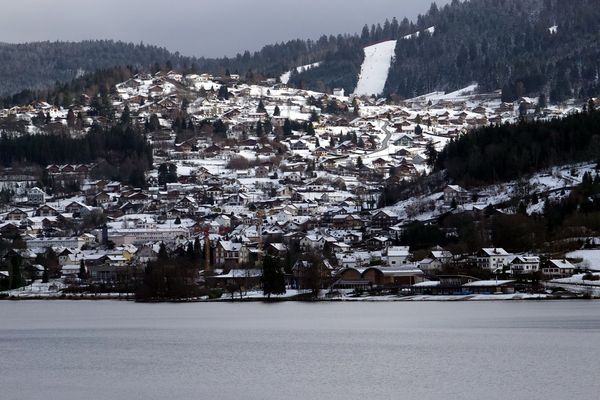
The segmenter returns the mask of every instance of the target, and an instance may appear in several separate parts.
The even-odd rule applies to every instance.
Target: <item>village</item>
[[[7,290],[0,293],[7,298],[53,297],[73,293],[132,293],[142,278],[147,265],[164,257],[190,257],[195,268],[185,281],[204,289],[200,298],[249,297],[261,291],[264,258],[275,259],[284,272],[288,296],[317,292],[323,298],[356,298],[377,295],[422,299],[443,297],[540,298],[567,294],[599,296],[600,292],[600,238],[587,238],[581,249],[560,254],[511,253],[498,246],[480,247],[476,252],[453,252],[438,245],[416,250],[402,243],[407,226],[416,221],[434,225],[437,217],[455,213],[516,212],[507,202],[520,188],[521,183],[472,191],[450,183],[437,191],[387,205],[382,201],[383,186],[413,180],[431,172],[431,154],[441,150],[450,141],[477,127],[515,122],[522,118],[552,119],[580,111],[578,105],[547,106],[539,100],[523,97],[514,103],[501,103],[500,93],[477,94],[477,84],[453,93],[435,93],[394,103],[374,97],[347,96],[341,88],[327,94],[291,88],[275,78],[258,83],[246,83],[237,75],[179,74],[172,71],[138,75],[111,88],[110,99],[116,118],[151,127],[145,138],[152,147],[154,169],[145,173],[145,187],[134,187],[123,182],[97,178],[101,164],[49,164],[40,170],[30,166],[4,168],[0,183],[3,195],[0,234],[8,246],[0,266],[0,281]],[[83,97],[69,110],[41,102],[0,111],[0,118],[30,134],[43,134],[37,121],[44,120],[44,129],[75,136],[84,135],[93,125],[110,126],[110,118],[90,115],[93,99]],[[557,196],[595,170],[593,164],[583,164],[534,176],[531,181],[545,196]],[[22,286],[14,288],[16,270],[22,274]],[[540,205],[531,204],[526,212],[533,213]]]

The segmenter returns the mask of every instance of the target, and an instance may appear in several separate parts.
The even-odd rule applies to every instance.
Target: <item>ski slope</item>
[[[380,95],[383,91],[388,77],[389,71],[395,52],[397,40],[393,40],[380,43],[364,48],[365,58],[361,68],[359,79],[354,94],[360,96]]]
[[[297,73],[301,73],[317,67],[321,65],[320,61],[315,63],[306,65],[295,68]],[[289,70],[291,71],[286,72],[280,76],[280,79],[281,83],[286,84],[288,83],[291,76],[291,74],[293,70]]]

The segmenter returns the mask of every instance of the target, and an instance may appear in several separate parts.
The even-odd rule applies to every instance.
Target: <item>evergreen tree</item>
[[[425,152],[427,160],[427,165],[431,167],[435,166],[436,161],[437,159],[438,153],[433,142],[429,141],[426,146]]]
[[[283,130],[284,136],[291,136],[293,132],[292,129],[291,121],[288,119],[286,119],[283,126]]]
[[[70,109],[68,110],[67,119],[67,126],[70,128],[74,128],[75,126],[76,118],[74,113],[72,109]]]
[[[125,104],[125,106],[121,116],[121,124],[125,125],[129,125],[131,121],[131,115],[130,111],[129,106],[128,104]]]
[[[264,104],[262,100],[260,100],[257,109],[257,113],[262,113],[266,114],[267,112]]]
[[[278,260],[270,255],[265,255],[263,262],[263,272],[262,276],[263,294],[267,296],[268,300],[272,295],[280,295],[286,293],[285,280],[284,274]]]
[[[86,262],[82,259],[81,259],[79,268],[78,277],[79,279],[84,280],[87,278],[87,273],[85,263]]]
[[[356,167],[360,170],[361,168],[362,170],[364,166],[363,162],[362,157],[359,156],[357,159]]]
[[[225,100],[229,99],[230,94],[229,93],[227,85],[221,85],[218,91],[218,93],[217,95],[219,99]]]
[[[22,264],[22,259],[20,255],[15,255],[10,258],[10,265],[11,269],[10,276],[10,288],[15,289],[20,287],[24,285],[21,268]]]

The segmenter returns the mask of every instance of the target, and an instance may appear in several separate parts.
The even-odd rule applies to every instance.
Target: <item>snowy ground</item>
[[[600,250],[579,250],[567,254],[566,257],[570,259],[582,259],[582,266],[591,269],[595,271],[600,271]]]
[[[421,31],[420,31],[415,32],[415,33],[404,36],[403,39],[408,40],[419,37],[421,33]],[[435,33],[435,26],[432,26],[432,27],[425,29],[425,31],[432,35]]]
[[[354,92],[357,96],[367,95],[365,96],[375,95],[379,95],[383,92],[394,54],[397,41],[393,40],[380,43],[364,48],[365,55],[365,59],[362,66],[357,86]]]
[[[306,65],[295,68],[297,73],[301,73],[317,67],[321,64],[320,62],[316,62],[316,63]],[[288,83],[291,76],[292,71],[288,71],[280,76],[280,79],[281,83],[286,84]]]

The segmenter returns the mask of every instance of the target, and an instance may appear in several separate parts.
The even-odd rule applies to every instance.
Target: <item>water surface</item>
[[[306,399],[527,399],[598,398],[600,388],[600,303],[580,301],[551,302],[371,303],[288,303],[141,304],[113,301],[90,302],[84,301],[0,301],[0,398],[4,400],[53,399],[71,400],[130,399],[241,399],[245,400]]]

